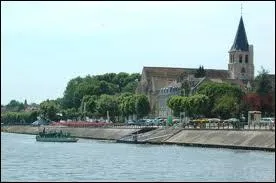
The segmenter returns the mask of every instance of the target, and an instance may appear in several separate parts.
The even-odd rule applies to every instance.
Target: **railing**
[[[205,129],[214,130],[270,130],[275,131],[275,125],[271,123],[266,123],[262,124],[262,123],[251,124],[251,125],[239,123],[216,122],[212,123],[212,122],[210,123],[206,122],[208,123],[196,124],[198,125],[188,124],[184,124],[178,127],[182,127],[184,129],[188,129],[207,130]]]
[[[208,123],[203,123],[195,125],[193,124],[187,124],[183,123],[183,124],[179,123],[172,126],[176,128],[181,128],[187,130],[248,130],[253,131],[251,130],[260,131],[265,131],[263,130],[270,131],[275,131],[275,126],[274,124],[264,123],[265,124],[259,123],[248,125],[239,123],[235,124],[231,123],[219,122],[210,123],[206,122]],[[153,128],[166,128],[166,126],[160,126],[162,125],[157,126],[139,125],[126,125],[122,123],[112,123],[114,124],[109,124],[98,126],[93,126],[81,125],[81,124],[77,126],[70,126],[59,124],[61,125],[50,125],[48,126],[55,127],[61,127],[80,128],[105,128],[126,129],[132,129]],[[2,127],[5,126],[31,126],[30,124],[26,125],[20,124],[3,124]],[[39,127],[40,126],[33,126],[35,127]],[[45,125],[41,125],[40,127],[41,127]]]

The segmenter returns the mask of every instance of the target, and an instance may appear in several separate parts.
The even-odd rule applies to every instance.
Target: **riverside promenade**
[[[256,150],[271,151],[275,152],[275,129],[245,129],[236,130],[232,129],[199,129],[175,127],[166,127],[162,126],[160,127],[122,126],[100,127],[80,128],[49,126],[38,127],[14,125],[16,126],[1,126],[1,132],[28,134],[35,135],[45,127],[46,131],[57,131],[61,130],[65,132],[69,132],[73,137],[106,140],[116,140],[116,142],[129,143],[140,143],[163,144],[173,144],[189,146],[209,147],[222,148],[241,149]]]

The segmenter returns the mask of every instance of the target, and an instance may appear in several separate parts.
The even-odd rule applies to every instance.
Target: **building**
[[[159,116],[159,111],[158,98],[163,98],[158,96],[160,94],[160,90],[163,88],[167,88],[174,85],[175,83],[179,83],[179,80],[186,80],[191,83],[191,87],[195,87],[199,81],[198,80],[198,79],[194,77],[194,73],[195,74],[197,69],[193,68],[179,68],[159,67],[143,67],[142,73],[141,75],[141,79],[136,90],[136,93],[139,93],[147,95],[150,103],[151,113],[151,115],[155,116]],[[206,78],[221,78],[225,79],[229,78],[228,71],[229,70],[224,70],[206,69]],[[168,94],[167,97],[165,98],[168,98]]]
[[[170,110],[166,105],[168,98],[173,95],[179,95],[180,93],[181,83],[188,82],[190,87],[190,95],[196,92],[199,86],[206,81],[210,81],[222,83],[222,82],[226,82],[240,86],[242,90],[246,91],[250,91],[252,86],[252,82],[254,79],[254,62],[253,45],[249,45],[242,16],[241,16],[236,34],[234,40],[233,44],[228,52],[229,53],[228,70],[214,69],[205,69],[205,77],[201,78],[196,78],[195,75],[197,69],[193,68],[181,68],[159,67],[143,67],[140,81],[136,90],[137,93],[141,93],[147,95],[150,103],[151,113],[152,116],[164,116],[172,114]],[[274,89],[275,87],[275,75],[271,75],[271,79]]]
[[[241,16],[237,32],[235,37],[234,42],[229,52],[229,59],[228,68],[230,79],[238,79],[244,81],[244,83],[254,80],[254,72],[253,51],[253,45],[249,45],[248,42],[246,33],[243,21],[242,16]]]
[[[159,110],[157,110],[158,114],[156,114],[160,117],[168,117],[166,116],[171,115],[172,112],[167,105],[167,101],[170,96],[179,95],[180,95],[181,91],[181,85],[180,87],[179,83],[174,82],[169,86],[165,88],[161,88],[157,96],[157,101],[158,101],[156,105],[158,105],[155,107]]]

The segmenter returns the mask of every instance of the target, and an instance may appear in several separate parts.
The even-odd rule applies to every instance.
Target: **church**
[[[144,94],[148,96],[150,102],[151,112],[151,116],[166,116],[172,114],[166,105],[167,98],[172,95],[179,95],[178,89],[181,87],[180,80],[187,80],[190,84],[191,90],[191,94],[196,91],[197,87],[205,80],[210,80],[214,82],[226,82],[233,83],[238,85],[244,90],[250,89],[252,81],[254,80],[254,64],[253,45],[249,45],[246,33],[242,16],[241,16],[236,34],[233,45],[231,47],[228,53],[229,53],[228,70],[210,69],[205,69],[205,76],[200,78],[196,78],[195,75],[198,68],[182,68],[160,67],[148,67],[144,66],[142,72],[140,81],[136,90],[136,93]]]

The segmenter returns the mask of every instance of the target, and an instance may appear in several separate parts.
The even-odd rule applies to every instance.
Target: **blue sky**
[[[145,1],[139,2],[97,2],[89,1],[79,2],[75,1],[61,2],[1,2],[1,104],[7,104],[10,100],[15,99],[23,102],[25,98],[30,103],[39,103],[47,99],[55,99],[62,96],[69,80],[78,76],[95,75],[113,72],[141,73],[143,66],[155,66],[174,67],[197,68],[202,65],[207,69],[228,69],[228,52],[233,43],[241,15],[240,2],[149,2]],[[254,44],[254,49],[255,76],[262,66],[273,74],[275,73],[275,2],[243,2],[243,18],[249,44]]]

